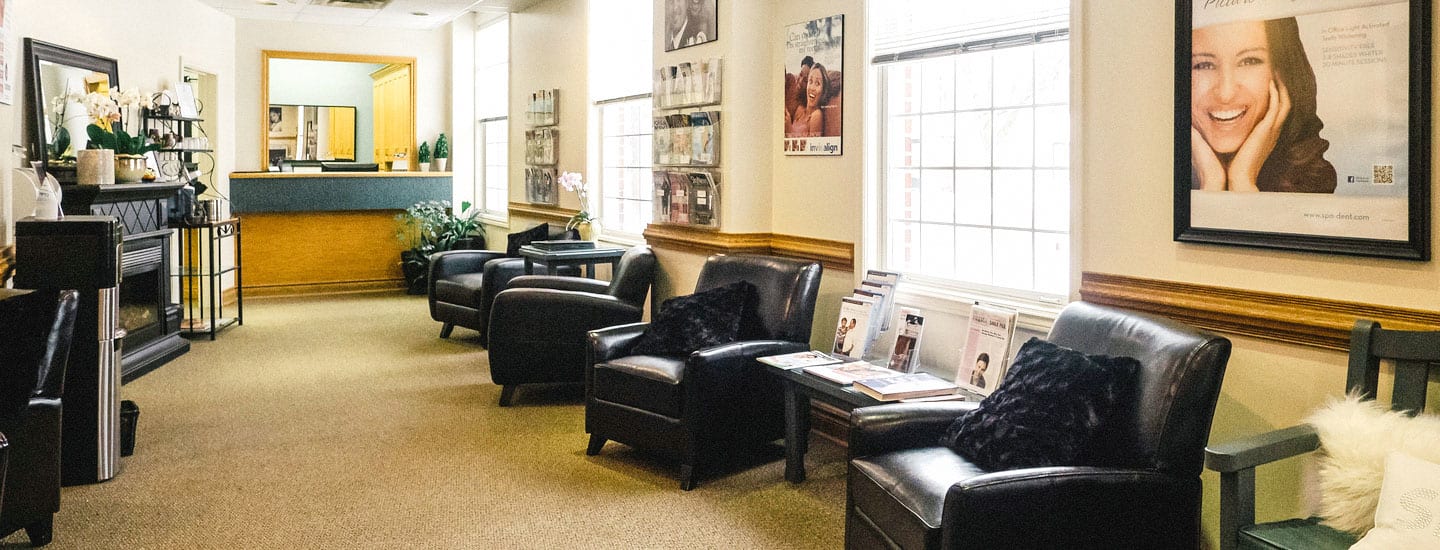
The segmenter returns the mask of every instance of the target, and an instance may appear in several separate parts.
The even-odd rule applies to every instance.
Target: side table
[[[624,248],[614,247],[568,250],[544,250],[529,245],[520,247],[519,253],[524,260],[525,274],[534,274],[534,267],[536,263],[545,267],[549,275],[556,275],[560,266],[578,266],[583,265],[585,269],[584,273],[587,278],[595,278],[595,265],[599,263],[609,263],[612,267],[616,266],[626,251]]]
[[[243,325],[243,292],[241,267],[239,261],[241,254],[241,225],[238,217],[199,224],[182,224],[177,226],[179,238],[180,267],[175,277],[179,279],[179,300],[184,312],[181,330],[182,335],[208,335],[210,340],[214,340],[220,331],[235,325]],[[226,274],[234,274],[236,295],[235,316],[227,316],[221,285]],[[222,243],[228,239],[233,247],[234,259],[232,265],[224,266]]]
[[[803,368],[787,369],[761,363],[770,373],[782,381],[785,404],[785,480],[796,483],[803,482],[806,477],[804,456],[808,450],[811,408],[810,403],[814,399],[848,412],[856,408],[891,403],[895,401],[880,401],[856,390],[851,385],[842,385],[805,372]],[[960,393],[965,395],[965,400],[978,401],[984,397],[962,389]]]

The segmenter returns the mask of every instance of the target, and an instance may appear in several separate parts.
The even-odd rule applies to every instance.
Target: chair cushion
[[[512,233],[507,236],[507,256],[514,257],[519,257],[519,251],[520,247],[528,245],[535,241],[545,240],[549,238],[549,226],[547,222],[523,231]]]
[[[1092,437],[1119,408],[1115,405],[1133,383],[1140,364],[1135,359],[1092,356],[1033,337],[1020,348],[1001,386],[974,410],[957,418],[942,438],[943,443],[987,470],[1002,470],[1029,467],[1080,465]]]
[[[945,497],[951,485],[985,473],[980,468],[961,456],[944,447],[935,446],[910,449],[853,459],[850,463],[849,489],[853,497],[853,506],[878,526],[883,526],[887,536],[905,548],[938,548]]]
[[[619,358],[595,365],[592,391],[595,398],[633,407],[673,418],[681,417],[683,394],[681,383],[683,379],[685,363],[684,359],[642,355],[636,355]]]
[[[1327,526],[1357,535],[1363,534],[1373,526],[1385,471],[1385,459],[1390,452],[1399,451],[1427,461],[1440,462],[1440,416],[1425,413],[1412,418],[1404,413],[1391,410],[1373,400],[1362,400],[1355,394],[1344,399],[1331,402],[1307,418],[1307,422],[1316,428],[1323,451],[1319,456],[1318,484],[1320,491],[1320,505],[1318,514]]]
[[[633,349],[635,354],[680,357],[701,349],[736,341],[740,331],[742,315],[747,304],[753,301],[756,288],[746,280],[732,283],[686,296],[675,297],[665,301]]]
[[[435,281],[435,300],[444,302],[467,305],[474,307],[480,304],[483,278],[483,273],[467,273],[450,276]]]
[[[1237,550],[1345,550],[1356,542],[1355,537],[1320,524],[1320,518],[1308,518],[1253,525],[1242,528],[1238,536]]]

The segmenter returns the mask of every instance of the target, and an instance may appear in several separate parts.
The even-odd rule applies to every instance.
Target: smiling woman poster
[[[1410,2],[1387,0],[1192,0],[1189,43],[1188,76],[1188,104],[1177,105],[1176,154],[1189,159],[1189,223],[1194,228],[1403,241],[1409,236],[1410,134]]]
[[[788,26],[786,32],[784,75],[784,150],[786,155],[811,155],[830,156],[842,154],[842,88],[844,15],[835,15]]]

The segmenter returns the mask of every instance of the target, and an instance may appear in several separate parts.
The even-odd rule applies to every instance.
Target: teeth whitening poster
[[[842,129],[843,47],[844,15],[835,15],[788,26],[785,32],[785,57],[783,81],[785,97],[784,130],[782,145],[786,155],[837,156],[842,154]]]
[[[1410,1],[1386,0],[1191,0],[1190,56],[1188,76],[1189,106],[1177,106],[1177,125],[1188,123],[1188,146],[1181,137],[1187,128],[1178,127],[1176,154],[1190,159],[1190,226],[1194,228],[1400,241],[1409,239],[1410,155]],[[1188,111],[1188,122],[1178,115]]]

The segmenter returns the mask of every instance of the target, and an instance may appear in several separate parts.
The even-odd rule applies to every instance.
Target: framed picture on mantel
[[[1250,0],[1243,2],[1180,0],[1176,12],[1174,167],[1174,239],[1180,241],[1419,260],[1430,259],[1430,0]]]

